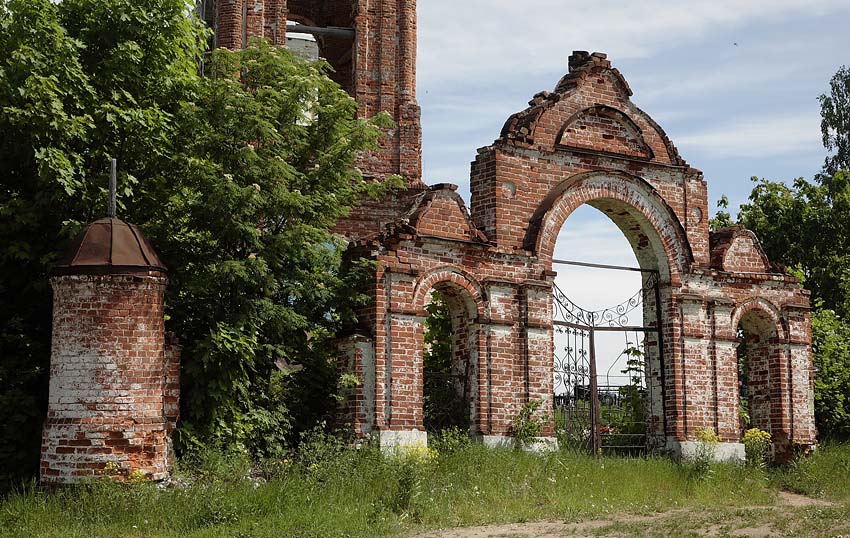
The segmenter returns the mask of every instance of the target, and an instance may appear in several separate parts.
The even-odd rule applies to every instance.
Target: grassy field
[[[103,479],[84,485],[47,492],[30,485],[0,501],[0,536],[11,537],[244,537],[341,537],[414,536],[429,529],[544,520],[571,523],[592,519],[613,518],[607,528],[615,535],[653,534],[665,537],[699,535],[717,519],[752,517],[748,511],[776,504],[779,492],[785,490],[831,501],[831,505],[778,511],[786,516],[788,535],[838,536],[843,524],[850,524],[850,445],[825,446],[814,456],[782,470],[765,471],[732,465],[714,465],[708,471],[662,459],[596,459],[564,451],[541,456],[521,452],[468,446],[441,453],[423,452],[404,457],[385,457],[373,450],[346,450],[322,440],[304,451],[298,459],[267,462],[253,469],[243,459],[212,454],[191,463],[184,462],[170,488],[145,483],[129,485]],[[811,534],[800,534],[795,526],[808,517]],[[659,513],[672,514],[661,522],[652,520]],[[626,513],[634,517],[616,519]]]

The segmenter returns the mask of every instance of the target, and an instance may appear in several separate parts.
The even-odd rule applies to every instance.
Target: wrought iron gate
[[[555,333],[554,384],[555,422],[561,441],[575,448],[596,454],[605,451],[627,454],[641,454],[654,449],[663,438],[664,428],[663,395],[663,349],[661,325],[661,306],[658,271],[556,260],[554,264],[575,265],[601,269],[642,272],[642,286],[636,293],[620,304],[600,310],[587,310],[575,304],[556,285],[554,289],[554,327]],[[598,357],[598,339],[603,335],[610,339],[612,334],[623,334],[623,347],[617,356]]]

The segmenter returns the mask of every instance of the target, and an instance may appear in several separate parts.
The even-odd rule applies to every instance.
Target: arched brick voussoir
[[[443,266],[432,270],[420,276],[415,285],[413,299],[413,308],[420,315],[427,315],[426,307],[428,303],[428,299],[431,291],[442,284],[459,288],[467,292],[474,306],[470,308],[469,314],[484,318],[485,312],[485,294],[481,285],[470,275],[457,266]]]
[[[787,341],[787,330],[779,308],[772,303],[760,297],[752,297],[742,302],[733,310],[731,326],[736,330],[744,316],[750,313],[756,313],[764,320],[772,324],[776,331],[778,338],[782,341]]]
[[[570,177],[552,189],[532,216],[524,243],[524,248],[531,250],[545,263],[551,262],[558,235],[565,221],[574,210],[586,203],[593,205],[595,201],[612,201],[623,209],[640,227],[640,233],[648,237],[657,261],[657,267],[663,278],[678,279],[679,275],[687,272],[693,262],[693,254],[683,226],[672,209],[649,183],[641,178],[621,172],[587,172]],[[623,230],[628,238],[632,230]]]

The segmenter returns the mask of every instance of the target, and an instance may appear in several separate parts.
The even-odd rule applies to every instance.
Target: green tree
[[[288,426],[285,397],[313,384],[334,387],[333,367],[328,361],[330,336],[362,298],[358,279],[369,267],[352,261],[350,270],[340,270],[342,244],[329,229],[362,195],[377,195],[393,183],[367,184],[353,166],[358,151],[373,147],[386,120],[356,121],[352,99],[328,79],[326,63],[307,64],[259,41],[238,53],[215,52],[205,78],[198,75],[209,31],[191,15],[192,2],[181,0],[0,0],[0,210],[0,406],[0,478],[32,473],[37,463],[41,421],[45,407],[51,319],[50,270],[69,240],[87,222],[105,213],[108,156],[119,158],[119,216],[143,226],[171,270],[166,299],[167,327],[179,336],[184,347],[186,423],[181,439],[190,442],[213,442],[268,452]],[[309,366],[293,376],[290,363]]]
[[[756,183],[748,202],[741,207],[739,221],[757,234],[770,259],[785,265],[795,274],[803,279],[815,301],[822,301],[825,308],[833,309],[843,318],[850,316],[850,228],[847,224],[850,220],[850,173],[838,172],[827,182],[809,182],[799,177],[790,187],[784,183],[753,178]]]
[[[179,438],[187,443],[212,441],[227,446],[242,446],[265,455],[281,448],[291,419],[280,393],[282,383],[291,383],[287,365],[295,363],[305,366],[295,385],[325,380],[324,387],[311,386],[310,408],[326,408],[333,403],[332,349],[328,344],[339,325],[352,319],[352,309],[364,300],[357,291],[367,288],[355,282],[365,271],[339,271],[345,243],[331,233],[332,226],[364,196],[381,194],[388,185],[364,181],[354,167],[357,152],[374,147],[380,134],[375,122],[355,121],[355,102],[328,77],[328,64],[302,62],[287,51],[258,40],[240,52],[214,51],[196,101],[182,109],[177,137],[184,141],[173,181],[180,185],[149,226],[151,236],[172,269],[169,309],[171,325],[185,343],[183,353],[188,416]]]
[[[812,316],[813,350],[817,375],[815,379],[815,397],[816,415],[819,431],[827,436],[850,439],[850,325],[837,316],[833,310],[819,308]]]
[[[850,170],[850,69],[843,65],[833,77],[830,82],[830,93],[820,96],[822,122],[821,127],[824,145],[826,149],[835,153],[827,157],[825,162],[824,171],[827,177],[831,176],[840,170]]]
[[[716,212],[715,217],[711,218],[709,222],[710,228],[715,231],[727,227],[731,226],[735,223],[731,215],[728,210],[729,202],[727,195],[722,195],[717,204],[718,211]]]

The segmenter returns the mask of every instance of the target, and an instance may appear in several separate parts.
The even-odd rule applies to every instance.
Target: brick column
[[[814,367],[812,358],[810,313],[808,304],[787,304],[783,314],[786,319],[789,330],[789,346],[791,381],[790,391],[791,409],[791,438],[794,443],[805,445],[812,445],[816,444],[817,431],[815,426],[814,411]]]
[[[171,427],[165,417],[164,394],[167,380],[174,384],[175,374],[174,362],[166,359],[163,320],[163,294],[166,280],[162,273],[152,272],[146,275],[67,275],[53,278],[54,302],[50,386],[47,418],[44,426],[40,475],[44,483],[70,483],[102,473],[110,463],[126,473],[138,471],[155,480],[167,478],[169,470],[167,432]],[[172,391],[168,401],[168,413],[176,421],[174,395]]]
[[[242,36],[243,20],[243,3],[250,0],[220,0],[217,4],[217,43],[220,48],[237,49],[242,48],[243,44]]]
[[[734,442],[740,442],[739,389],[737,343],[737,327],[732,326],[732,315],[734,304],[731,300],[715,299],[709,305],[713,327],[711,347],[714,357],[716,375],[715,380],[715,388],[717,404],[716,417],[716,431],[723,441]]]
[[[554,437],[553,386],[553,365],[552,286],[549,281],[530,281],[523,284],[520,291],[522,303],[523,327],[523,338],[525,357],[524,371],[526,396],[524,401],[518,402],[524,405],[532,401],[543,401],[539,412],[541,416],[547,416],[549,420],[541,433],[542,437]]]

